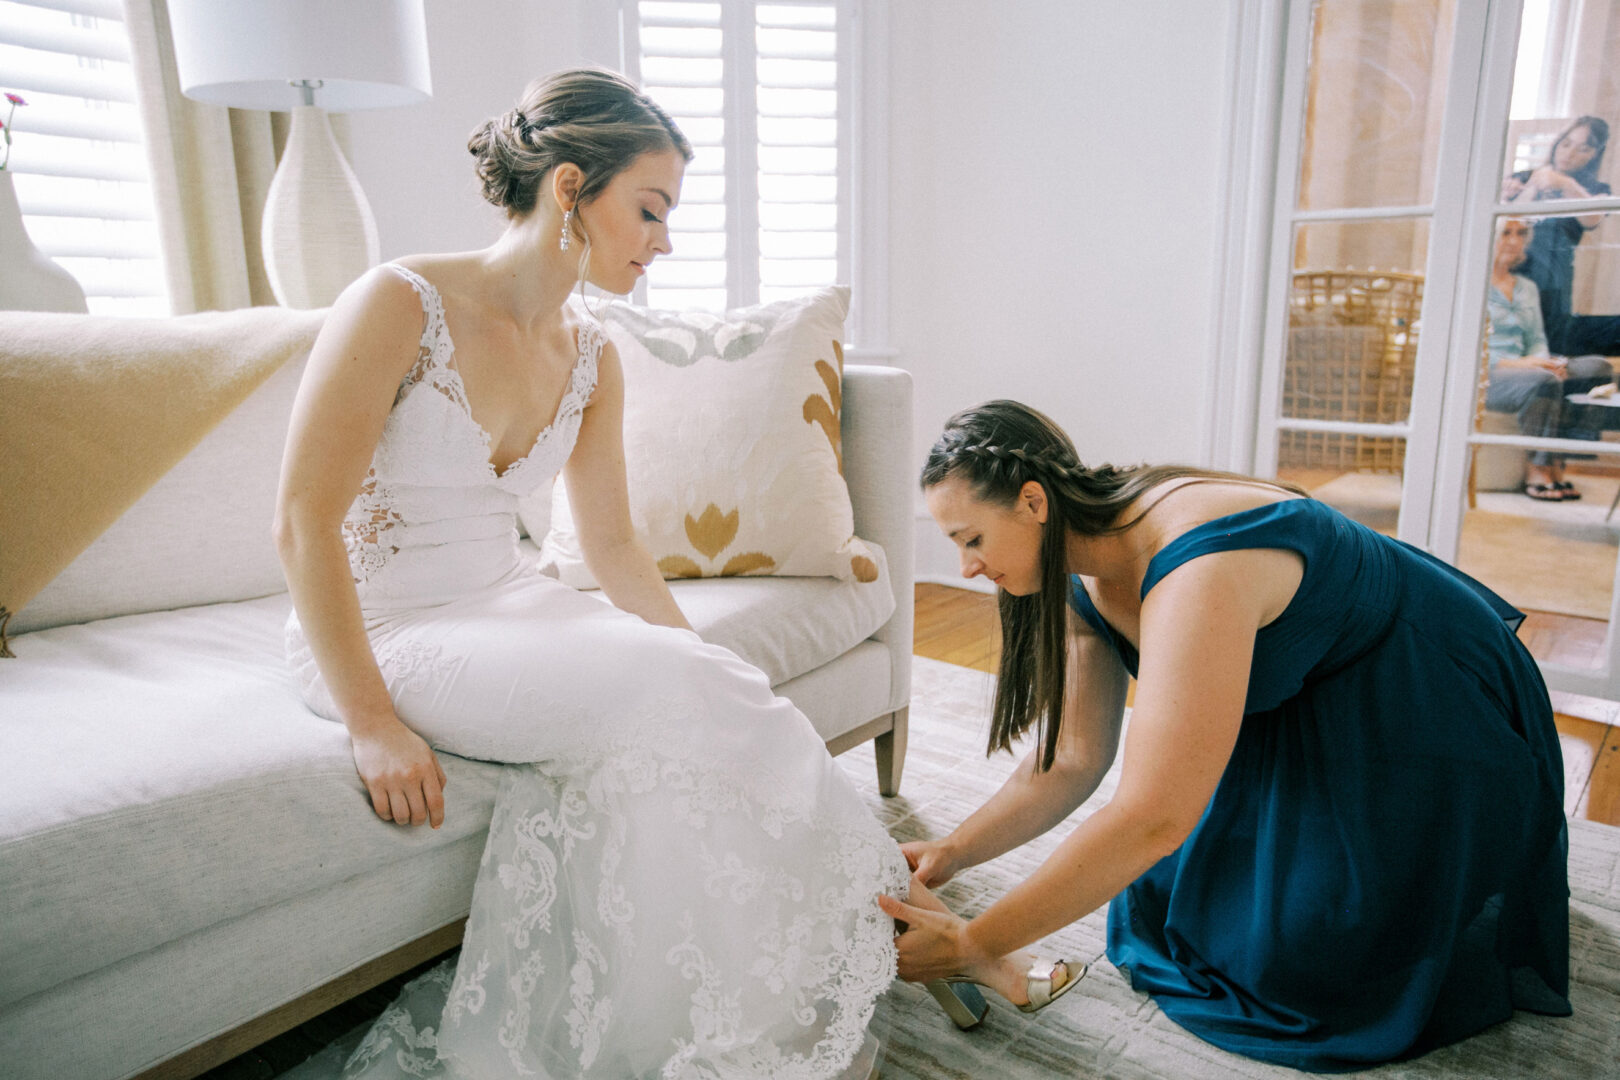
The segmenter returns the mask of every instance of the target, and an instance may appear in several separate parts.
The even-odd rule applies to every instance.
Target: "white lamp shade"
[[[186,96],[208,104],[285,111],[305,103],[295,80],[320,80],[314,102],[330,112],[414,104],[432,97],[423,0],[169,0],[168,7],[181,90]]]

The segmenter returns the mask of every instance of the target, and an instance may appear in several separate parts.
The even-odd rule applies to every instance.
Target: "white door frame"
[[[1296,209],[1307,86],[1313,0],[1234,0],[1234,42],[1226,206],[1231,223],[1223,242],[1216,334],[1217,356],[1207,398],[1205,450],[1211,465],[1274,476],[1280,430],[1305,430],[1402,437],[1406,448],[1398,537],[1454,563],[1462,526],[1471,447],[1494,444],[1620,456],[1620,444],[1479,434],[1473,431],[1479,352],[1496,215],[1565,216],[1577,209],[1620,210],[1620,198],[1559,202],[1556,208],[1500,205],[1498,199],[1522,0],[1494,0],[1456,5],[1432,204],[1301,212]],[[1279,416],[1295,226],[1311,222],[1378,220],[1417,216],[1430,219],[1421,331],[1410,415],[1406,423],[1377,424],[1292,420]],[[1620,700],[1620,569],[1618,565],[1603,661],[1597,669],[1541,664],[1550,688]],[[1267,109],[1268,59],[1280,55],[1280,77],[1269,83],[1276,110]],[[1256,209],[1270,202],[1268,242],[1256,244],[1267,216]]]

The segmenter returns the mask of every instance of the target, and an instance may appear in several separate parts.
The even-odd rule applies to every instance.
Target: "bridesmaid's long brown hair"
[[[1066,690],[1069,581],[1065,543],[1068,532],[1095,537],[1133,529],[1159,500],[1122,521],[1125,510],[1157,485],[1176,479],[1262,484],[1305,496],[1309,494],[1295,485],[1182,465],[1086,468],[1078,459],[1073,443],[1058,425],[1037,410],[1012,400],[994,400],[953,415],[929,453],[919,480],[924,491],[952,476],[963,476],[976,498],[1000,506],[1013,506],[1027,481],[1043,487],[1050,509],[1041,537],[1039,590],[1028,597],[999,592],[1002,649],[987,754],[1007,749],[1033,725],[1037,728],[1038,769],[1049,770],[1055,758]]]

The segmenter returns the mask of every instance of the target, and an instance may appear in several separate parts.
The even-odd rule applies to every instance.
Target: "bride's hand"
[[[901,851],[918,881],[925,886],[936,887],[947,883],[962,866],[953,846],[946,840],[934,841],[915,841],[902,844]]]
[[[354,762],[379,817],[399,824],[419,825],[429,821],[435,830],[442,824],[444,813],[443,789],[447,782],[445,774],[428,743],[401,722],[396,721],[361,733],[351,733]]]

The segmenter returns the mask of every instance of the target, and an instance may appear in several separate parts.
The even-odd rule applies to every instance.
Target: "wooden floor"
[[[1571,816],[1620,826],[1620,703],[1554,693],[1556,717],[1565,764],[1566,811]],[[940,585],[916,585],[916,655],[994,673],[999,659],[999,630],[994,596]],[[1601,621],[1530,612],[1519,634],[1537,659],[1575,665],[1589,665],[1603,645],[1605,624]]]

